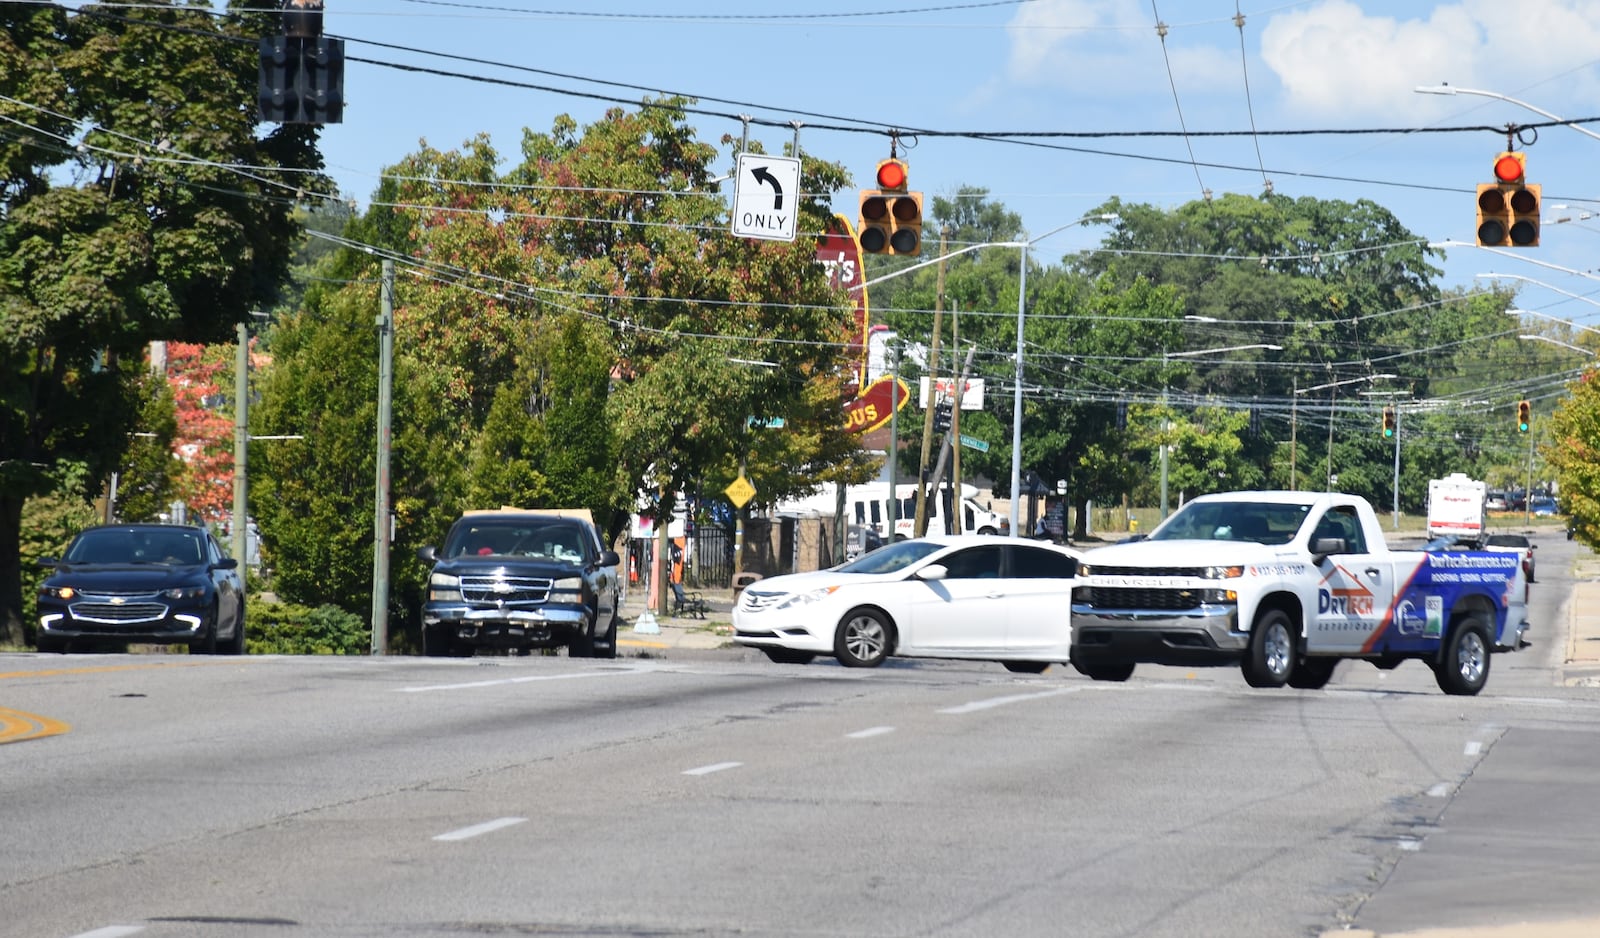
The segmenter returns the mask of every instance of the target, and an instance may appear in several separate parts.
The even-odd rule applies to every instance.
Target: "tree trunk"
[[[1071,502],[1074,509],[1075,519],[1073,523],[1072,539],[1080,541],[1087,537],[1087,523],[1088,501],[1087,496],[1073,496]]]
[[[23,618],[20,543],[22,510],[25,499],[14,495],[0,495],[0,645],[21,646],[27,643],[30,637]]]

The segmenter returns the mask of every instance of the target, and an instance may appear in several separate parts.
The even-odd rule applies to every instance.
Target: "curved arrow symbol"
[[[774,210],[781,210],[783,206],[783,189],[778,180],[770,174],[766,166],[758,166],[752,169],[752,176],[758,182],[769,185],[775,190],[774,201]]]

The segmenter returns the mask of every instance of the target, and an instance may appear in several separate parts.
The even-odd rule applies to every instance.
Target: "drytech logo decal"
[[[1319,614],[1325,616],[1371,617],[1374,613],[1375,604],[1372,592],[1361,585],[1360,580],[1342,567],[1335,567],[1343,575],[1347,584],[1342,586],[1324,586],[1318,590],[1318,600]]]

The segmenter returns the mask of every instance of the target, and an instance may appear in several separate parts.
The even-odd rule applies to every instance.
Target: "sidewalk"
[[[688,590],[692,594],[698,592],[706,601],[709,608],[704,618],[653,614],[657,631],[639,631],[640,619],[646,610],[648,591],[641,587],[629,588],[622,607],[622,620],[618,630],[618,653],[623,656],[646,656],[674,649],[712,650],[732,646],[731,610],[736,599],[732,589],[714,589]],[[668,607],[670,611],[671,601],[669,592]]]
[[[1574,584],[1567,612],[1569,623],[1567,645],[1564,656],[1563,681],[1568,686],[1600,687],[1600,557],[1590,551],[1581,549],[1574,565]]]

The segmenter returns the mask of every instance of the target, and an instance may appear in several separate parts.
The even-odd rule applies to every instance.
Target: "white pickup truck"
[[[1359,496],[1305,492],[1237,492],[1202,496],[1189,502],[1143,540],[1091,550],[1084,555],[1072,607],[1072,663],[1094,680],[1128,680],[1138,662],[1186,666],[1239,665],[1252,687],[1320,688],[1328,682],[1339,659],[1361,658],[1387,670],[1410,658],[1428,663],[1444,693],[1475,695],[1487,682],[1491,652],[1519,649],[1525,629],[1527,589],[1516,554],[1466,550],[1390,551],[1372,506]]]

